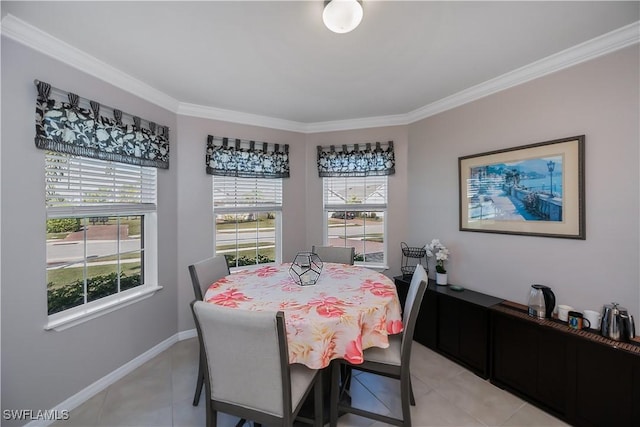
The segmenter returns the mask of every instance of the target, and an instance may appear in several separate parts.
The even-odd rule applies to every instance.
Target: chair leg
[[[415,406],[416,405],[415,400],[412,384],[410,379],[409,381],[410,393],[410,402],[411,406]]]
[[[332,361],[330,371],[331,372],[330,391],[330,427],[337,427],[338,409],[338,397],[340,390],[340,379],[341,363],[338,361]]]
[[[204,376],[203,367],[202,363],[199,363],[198,376],[196,388],[193,402],[193,406],[198,406],[202,390],[204,386]]]
[[[217,411],[213,410],[212,405],[211,407],[211,402],[206,402],[206,426],[209,427],[216,427],[217,425]]]
[[[401,377],[401,400],[402,410],[403,426],[407,427],[411,427],[411,422],[410,403],[412,399],[412,386],[409,378],[403,381]]]
[[[349,394],[351,381],[353,373],[352,367],[347,365],[342,364],[341,367],[341,378],[343,386],[342,385],[342,390],[346,391],[348,395]]]
[[[316,379],[314,386],[314,427],[322,427],[324,423],[323,422],[323,384],[322,371],[320,371]]]

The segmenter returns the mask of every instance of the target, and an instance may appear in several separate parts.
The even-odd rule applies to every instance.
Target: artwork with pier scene
[[[561,154],[555,156],[521,160],[513,162],[497,163],[473,167],[468,182],[468,222],[479,221],[486,219],[497,219],[509,221],[562,221],[563,158]]]
[[[532,144],[461,157],[458,159],[460,191],[460,230],[513,234],[585,239],[584,218],[584,135],[562,139]]]

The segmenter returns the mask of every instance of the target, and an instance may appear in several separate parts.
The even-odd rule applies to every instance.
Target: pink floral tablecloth
[[[388,335],[402,332],[402,321],[401,310],[395,286],[389,278],[372,270],[361,267],[331,263],[325,263],[318,282],[314,285],[302,287],[296,284],[289,275],[290,264],[263,267],[256,270],[232,274],[210,285],[204,296],[206,302],[239,309],[284,311],[289,350],[290,363],[301,363],[311,368],[317,369],[327,367],[332,359],[343,358],[354,364],[363,363],[363,349],[371,347],[388,348]]]

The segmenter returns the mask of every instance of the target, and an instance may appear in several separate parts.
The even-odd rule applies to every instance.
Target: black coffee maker
[[[532,284],[528,301],[528,315],[539,318],[550,318],[555,306],[556,298],[555,300],[555,295],[548,286],[537,284]]]

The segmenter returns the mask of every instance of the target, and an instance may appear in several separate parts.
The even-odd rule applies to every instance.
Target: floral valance
[[[231,139],[224,137],[217,137],[209,135],[207,143],[206,160],[206,172],[211,175],[262,178],[286,178],[290,176],[288,145],[282,145],[282,152],[280,144],[269,144],[265,142],[259,142],[236,139]]]
[[[361,144],[355,144],[350,147],[343,145],[341,151],[337,151],[334,145],[327,147],[317,146],[318,156],[317,161],[319,177],[337,177],[341,176],[348,177],[377,176],[390,175],[395,173],[395,159],[393,147],[393,141],[389,141],[384,148],[380,142],[375,142],[375,149],[371,143]]]
[[[139,117],[127,115],[119,110],[104,106],[104,110],[112,111],[112,117],[100,115],[101,105],[94,101],[88,101],[75,94],[59,91],[62,95],[55,93],[61,98],[67,97],[69,102],[53,99],[52,88],[47,82],[35,81],[38,92],[36,107],[36,129],[35,144],[40,149],[124,163],[163,168],[169,168],[169,129],[165,126],[158,126],[152,122],[145,121],[145,127]],[[131,122],[126,125],[123,120]]]

